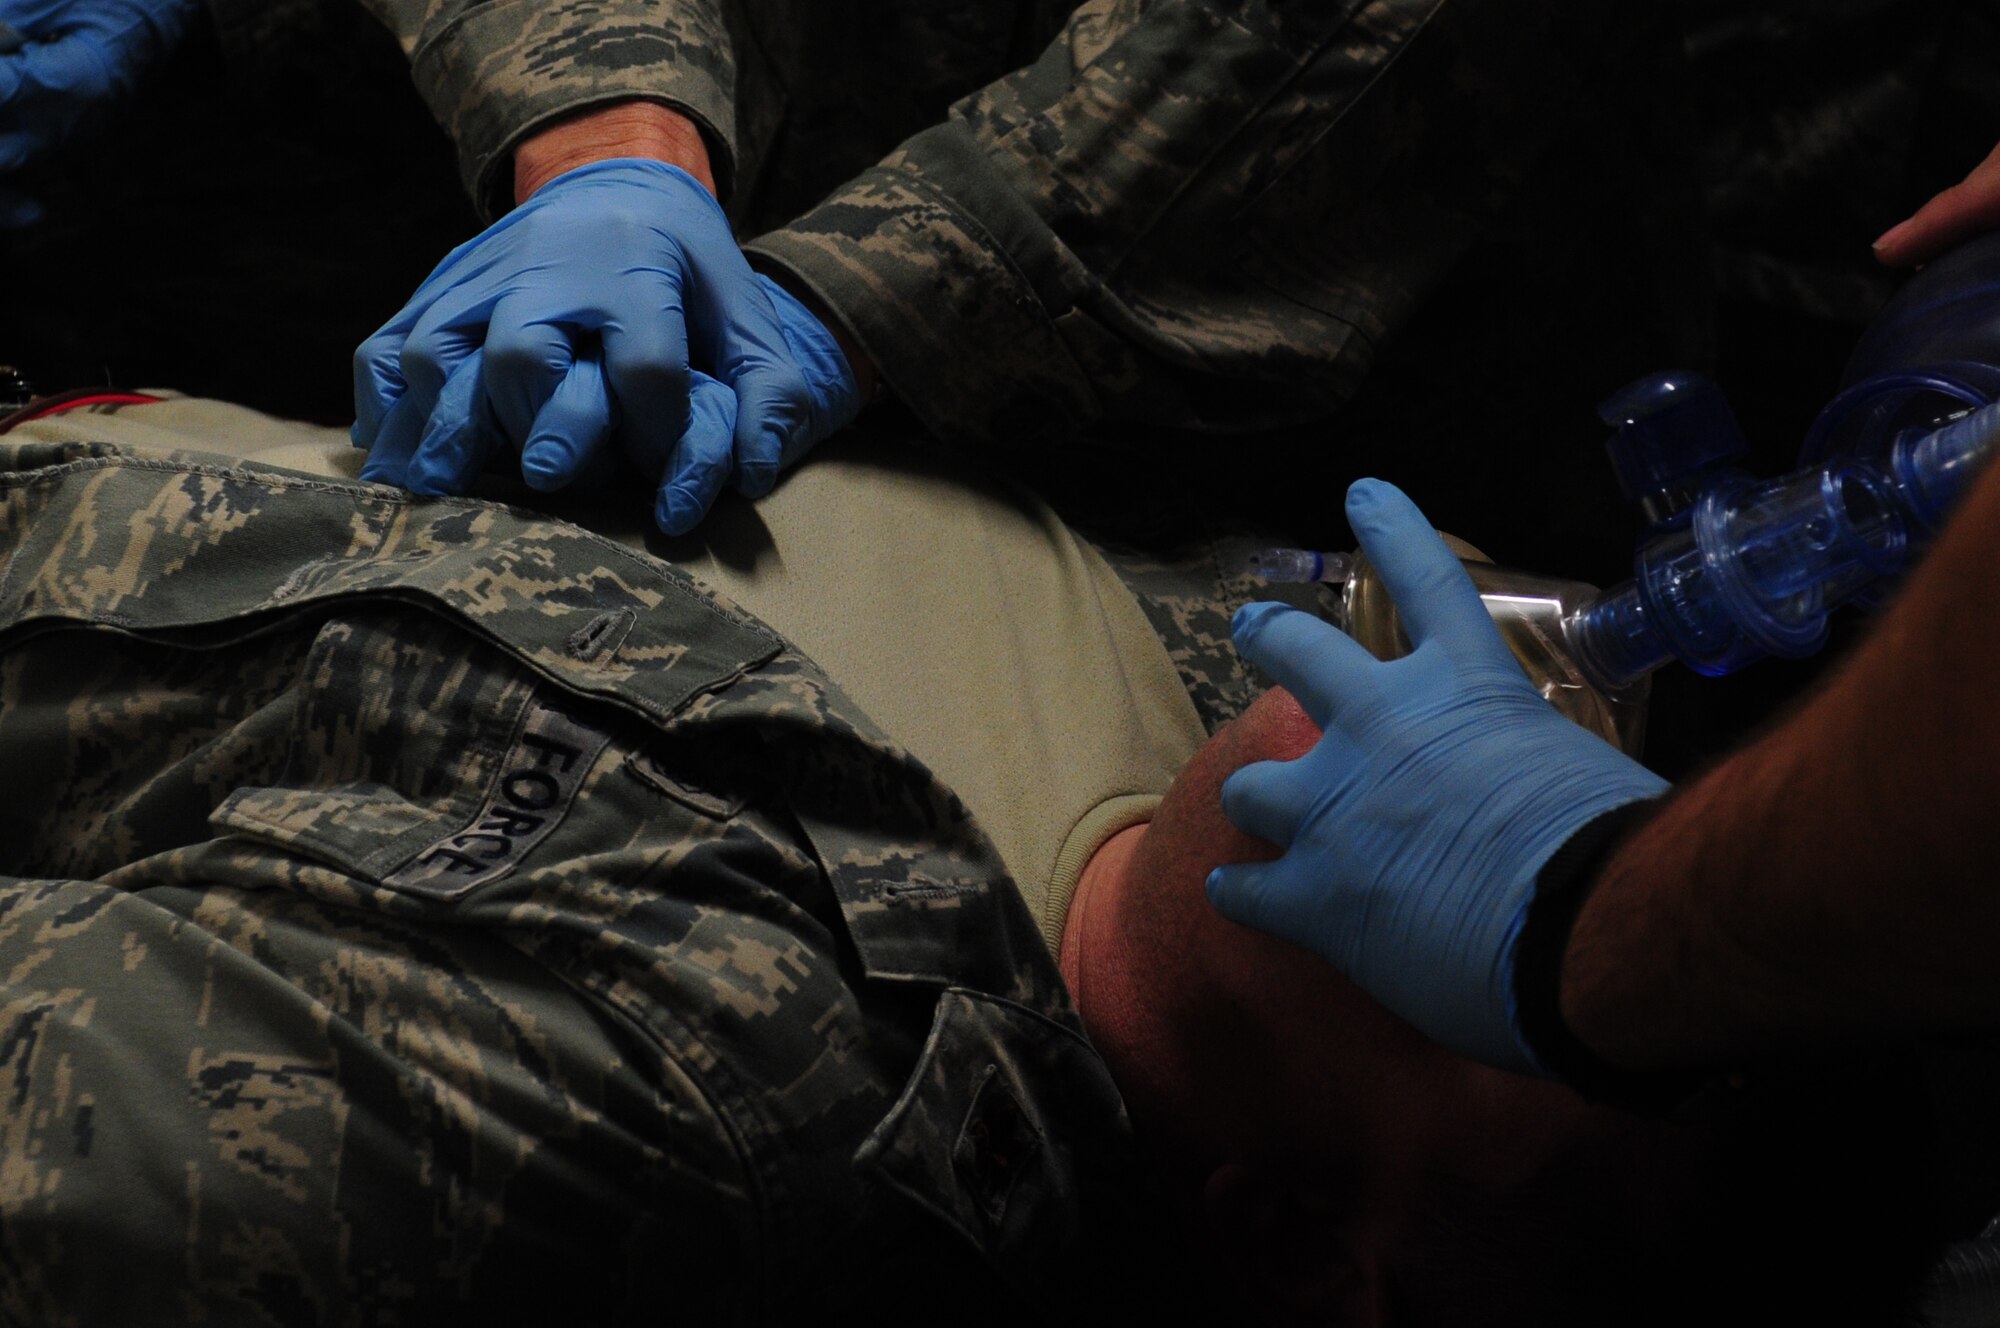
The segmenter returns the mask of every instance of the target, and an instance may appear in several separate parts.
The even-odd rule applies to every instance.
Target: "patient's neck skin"
[[[1559,1085],[1520,1078],[1451,1056],[1396,1018],[1314,954],[1227,921],[1208,904],[1204,880],[1222,862],[1272,859],[1277,848],[1239,832],[1220,812],[1220,787],[1227,775],[1251,761],[1296,759],[1319,735],[1288,694],[1273,690],[1210,740],[1182,771],[1149,824],[1114,835],[1084,867],[1065,927],[1059,960],[1090,1035],[1126,1098],[1136,1130],[1162,1164],[1198,1189],[1218,1166],[1263,1164],[1317,1169],[1391,1196],[1408,1190],[1411,1173],[1442,1167],[1502,1184],[1593,1112]]]
[[[1437,1176],[1484,1194],[1514,1195],[1556,1176],[1553,1205],[1589,1229],[1665,1231],[1676,1222],[1692,1152],[1648,1122],[1587,1105],[1560,1085],[1510,1074],[1455,1057],[1424,1038],[1312,953],[1224,920],[1206,901],[1205,878],[1217,864],[1274,857],[1276,848],[1236,831],[1219,809],[1221,781],[1249,761],[1296,759],[1319,735],[1288,695],[1274,690],[1210,740],[1180,774],[1149,824],[1116,835],[1085,865],[1066,922],[1059,960],[1091,1037],[1125,1097],[1135,1131],[1220,1281],[1261,1302],[1311,1308],[1295,1321],[1378,1325],[1390,1316],[1395,1270],[1424,1248]],[[1533,1264],[1530,1277],[1566,1275],[1561,1246],[1553,1246],[1548,1268]]]
[[[1090,1023],[1104,1026],[1118,1017],[1114,1012],[1129,995],[1127,985],[1118,981],[1118,968],[1108,951],[1118,948],[1117,932],[1109,928],[1110,915],[1120,908],[1116,897],[1150,823],[1140,823],[1118,832],[1097,849],[1081,871],[1064,924],[1059,955],[1061,973],[1079,1006],[1091,1008]],[[1091,963],[1085,964],[1085,951],[1088,946]]]
[[[1188,1078],[1198,1073],[1177,1043],[1173,1012],[1152,1006],[1145,983],[1133,980],[1148,964],[1159,932],[1134,923],[1133,910],[1141,906],[1134,868],[1151,828],[1149,823],[1125,828],[1101,846],[1083,868],[1065,922],[1058,963],[1094,1043],[1105,1056],[1135,1117],[1158,1117],[1160,1109],[1149,1104],[1174,1102],[1185,1096]],[[1198,967],[1191,980],[1196,989],[1206,985]],[[1142,1127],[1157,1130],[1159,1124],[1149,1118]],[[1204,997],[1192,990],[1188,995],[1198,1003]]]
[[[1319,735],[1288,695],[1273,692],[1207,743],[1178,777],[1151,822],[1114,835],[1084,867],[1066,924],[1059,960],[1093,1039],[1120,1085],[1137,1128],[1158,1155],[1198,1186],[1215,1166],[1290,1149],[1305,1099],[1326,1097],[1318,1077],[1360,1030],[1373,1043],[1414,1037],[1376,1008],[1349,1009],[1355,991],[1346,980],[1305,951],[1230,923],[1208,906],[1204,885],[1208,870],[1224,861],[1270,858],[1277,850],[1234,829],[1220,811],[1220,785],[1229,773],[1253,760],[1286,759],[1305,751]],[[1246,1111],[1246,1098],[1274,1109]]]

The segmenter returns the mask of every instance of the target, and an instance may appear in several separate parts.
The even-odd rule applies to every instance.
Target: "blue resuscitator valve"
[[[1628,385],[1600,407],[1600,417],[1617,431],[1607,449],[1613,469],[1628,499],[1638,505],[1654,531],[1686,525],[1695,500],[1706,486],[1723,478],[1744,473],[1737,462],[1748,449],[1734,415],[1718,387],[1702,374],[1669,372],[1653,375]]]
[[[1932,429],[1906,429],[1883,456],[1837,459],[1771,482],[1727,475],[1702,490],[1687,509],[1687,521],[1656,528],[1636,553],[1634,578],[1579,607],[1564,624],[1564,634],[1582,670],[1598,687],[1617,688],[1674,659],[1714,677],[1766,655],[1803,656],[1820,648],[1831,610],[1889,582],[1904,570],[1916,549],[1933,536],[1970,479],[2000,447],[2000,405],[1988,405]]]
[[[1676,658],[1702,674],[1722,675],[1765,655],[1803,656],[1824,643],[1829,612],[1846,602],[1877,602],[1944,523],[1947,514],[2000,445],[2000,237],[1989,237],[1958,249],[1907,284],[1866,332],[1849,364],[1845,386],[1808,433],[1800,470],[1778,480],[1753,480],[1734,465],[1743,448],[1740,431],[1716,387],[1696,374],[1660,374],[1631,385],[1605,405],[1603,414],[1618,429],[1609,446],[1615,471],[1652,523],[1635,556],[1635,576],[1569,613],[1563,634],[1582,671],[1598,686],[1615,689]]]

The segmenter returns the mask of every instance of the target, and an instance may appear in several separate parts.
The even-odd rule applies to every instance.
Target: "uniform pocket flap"
[[[1121,1100],[1104,1064],[1087,1042],[1072,1030],[1009,1001],[953,988],[941,996],[928,1040],[901,1097],[856,1153],[856,1165],[958,1231],[1032,1300],[1052,1296],[1080,1270],[1086,1246],[1100,1244],[1094,1220],[1107,1219],[1109,1204],[1130,1194],[1130,1136]]]
[[[102,456],[27,472],[0,472],[0,631],[82,622],[149,634],[251,620],[366,596],[418,603],[512,653],[540,676],[577,694],[608,700],[657,723],[776,654],[782,645],[770,630],[715,600],[663,563],[558,520],[471,499],[420,499],[380,486],[339,483],[276,471]]]

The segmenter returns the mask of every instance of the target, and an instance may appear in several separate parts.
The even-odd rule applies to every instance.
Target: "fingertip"
[[[1231,626],[1232,636],[1239,644],[1267,626],[1273,618],[1300,611],[1283,603],[1271,601],[1255,601],[1241,606],[1232,617]]]
[[[419,446],[418,452],[411,460],[405,471],[402,485],[412,493],[425,497],[443,497],[457,492],[446,468],[448,464],[431,454],[437,445],[433,438],[426,438]]]
[[[1358,507],[1364,508],[1371,505],[1377,500],[1378,492],[1381,482],[1368,477],[1362,477],[1350,483],[1345,498],[1346,507],[1351,511]]]
[[[1233,812],[1233,806],[1241,795],[1244,772],[1251,767],[1243,766],[1231,772],[1222,782],[1219,793],[1220,804],[1226,818],[1233,823],[1237,820]]]
[[[543,493],[555,492],[567,486],[575,476],[575,459],[567,448],[554,436],[542,435],[531,439],[523,450],[521,465],[523,480],[530,488]]]
[[[1337,766],[1304,778],[1288,762],[1258,761],[1240,768],[1225,780],[1219,800],[1225,819],[1241,832],[1282,849],[1294,842],[1311,802],[1321,794],[1334,795],[1332,780],[1340,771]],[[1323,789],[1317,776],[1321,774],[1328,776]]]
[[[736,487],[746,498],[757,499],[764,497],[774,488],[779,472],[777,463],[759,458],[752,459],[746,458],[739,461],[736,467]]]
[[[1414,506],[1406,493],[1393,483],[1373,477],[1364,477],[1351,482],[1346,497],[1346,509],[1350,515],[1376,513],[1401,506]]]
[[[669,485],[662,488],[657,499],[655,515],[656,523],[663,533],[676,537],[689,533],[698,525],[703,513],[700,504],[678,485]]]
[[[706,516],[720,495],[728,470],[726,453],[712,452],[691,436],[683,441],[676,467],[660,488],[656,506],[656,522],[664,533],[678,536],[692,531]]]
[[[1873,242],[1871,249],[1878,261],[1890,266],[1897,266],[1901,257],[1900,250],[1913,225],[1914,218],[1902,221],[1885,232]]]
[[[1226,920],[1239,926],[1254,926],[1256,909],[1252,901],[1254,896],[1252,869],[1243,865],[1230,865],[1214,868],[1205,879],[1205,894],[1212,908]]]
[[[1375,478],[1361,478],[1350,484],[1346,499],[1346,510],[1358,538],[1363,532],[1363,525],[1375,526],[1400,521],[1418,512],[1416,505],[1397,485]]]

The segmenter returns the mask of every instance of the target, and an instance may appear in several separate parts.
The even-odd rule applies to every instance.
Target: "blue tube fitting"
[[[1611,465],[1628,499],[1638,505],[1654,528],[1681,523],[1704,485],[1734,470],[1734,464],[1748,449],[1732,410],[1714,382],[1698,372],[1672,371],[1652,375],[1627,385],[1599,407],[1599,417],[1616,431],[1606,445]]]
[[[1741,435],[1716,386],[1698,375],[1673,372],[1637,381],[1605,403],[1600,413],[1618,432],[1609,445],[1615,470],[1652,525],[1635,555],[1634,577],[1567,615],[1564,633],[1578,664],[1599,688],[1622,687],[1673,658],[1706,675],[1724,674],[1765,655],[1798,656],[1817,650],[1826,636],[1828,613],[1845,602],[1875,603],[1888,593],[1918,548],[1935,536],[1974,477],[2000,447],[2000,233],[1960,246],[1909,281],[1856,344],[1840,392],[1815,421],[1802,450],[1800,471],[1774,481],[1754,481],[1731,465],[1742,449]]]
[[[1702,490],[1685,525],[1653,531],[1637,552],[1634,578],[1579,607],[1563,624],[1573,654],[1595,685],[1622,687],[1674,657],[1703,675],[1720,676],[1766,655],[1797,657],[1812,653],[1824,642],[1830,611],[1876,590],[1903,572],[1916,545],[1930,537],[1985,463],[2000,447],[2000,404],[1993,404],[1929,430],[1905,430],[1884,456],[1841,458],[1768,482],[1728,476]]]

